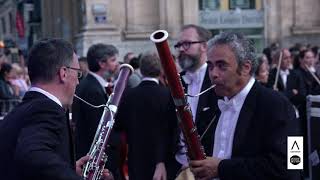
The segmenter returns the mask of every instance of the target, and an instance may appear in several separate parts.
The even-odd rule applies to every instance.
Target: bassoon
[[[177,71],[172,54],[171,54],[167,40],[168,36],[168,32],[164,30],[157,30],[150,35],[150,39],[155,43],[160,59],[163,69],[167,79],[169,88],[175,104],[177,112],[177,116],[179,120],[179,124],[183,134],[186,141],[188,157],[192,160],[202,160],[206,158],[203,147],[200,141],[200,137],[194,124],[190,107],[187,101],[181,81],[180,77]]]
[[[107,156],[105,153],[105,149],[111,132],[114,124],[114,118],[117,112],[117,109],[123,93],[127,84],[128,78],[132,74],[133,70],[131,66],[127,64],[120,65],[120,70],[118,78],[113,91],[108,100],[106,104],[101,118],[92,144],[89,153],[90,159],[84,166],[83,172],[83,176],[85,180],[100,180],[101,178],[104,167],[107,160]]]
[[[278,89],[277,86],[279,76],[281,63],[282,63],[282,59],[283,53],[281,49],[278,61],[276,74],[275,79],[275,81],[273,85],[273,89],[276,90]]]

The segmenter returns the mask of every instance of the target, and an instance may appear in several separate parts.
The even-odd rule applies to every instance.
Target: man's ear
[[[64,66],[64,68],[60,68],[58,73],[59,79],[61,82],[65,82],[67,77],[67,70]]]
[[[206,52],[207,52],[207,43],[205,41],[203,44],[202,42],[200,47],[201,51]]]
[[[251,69],[252,69],[252,65],[250,61],[246,61],[242,64],[241,69],[241,73],[240,71],[241,75],[246,75],[244,76],[250,75]]]
[[[106,62],[102,61],[100,61],[98,62],[100,69],[102,69],[106,66]]]

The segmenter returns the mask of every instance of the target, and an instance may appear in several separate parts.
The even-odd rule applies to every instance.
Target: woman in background
[[[268,79],[269,73],[269,66],[267,58],[265,55],[262,55],[262,56],[258,58],[258,64],[259,62],[257,69],[255,73],[255,77],[257,81],[261,83],[263,86],[267,86]]]
[[[19,95],[19,87],[15,85],[13,85],[10,81],[14,76],[14,72],[11,64],[7,63],[3,63],[1,66],[0,75],[0,99],[13,99],[18,97]]]
[[[13,75],[12,79],[10,79],[11,84],[12,84],[18,87],[19,89],[19,97],[23,97],[26,91],[27,92],[29,88],[29,86],[26,79],[27,79],[26,76],[28,76],[24,71],[20,65],[16,63],[15,63],[13,64],[12,65],[13,71]]]

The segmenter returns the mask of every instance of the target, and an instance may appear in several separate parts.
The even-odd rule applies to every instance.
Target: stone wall
[[[73,0],[69,1],[57,0],[53,1],[49,0],[43,0],[43,34],[49,36],[60,36],[71,40],[75,45],[79,55],[85,55],[89,47],[93,44],[98,42],[115,44],[120,50],[120,59],[128,51],[139,53],[146,50],[152,50],[154,45],[150,45],[149,35],[154,31],[158,29],[164,29],[168,31],[170,35],[170,42],[174,42],[182,25],[190,23],[199,24],[199,1],[195,0],[95,0]],[[282,46],[286,47],[297,42],[319,44],[320,34],[320,0],[262,0],[264,15],[264,24],[262,37],[267,45],[273,42],[279,42]],[[106,23],[97,23],[92,10],[94,4],[102,4],[106,9]],[[86,12],[83,12],[80,5],[82,5]],[[54,8],[56,12],[52,12]]]

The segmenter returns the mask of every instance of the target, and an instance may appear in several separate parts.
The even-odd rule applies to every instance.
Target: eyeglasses
[[[80,78],[81,78],[83,74],[82,70],[78,68],[74,68],[69,66],[66,66],[66,68],[71,69],[77,71],[77,77]]]
[[[201,43],[205,42],[203,41],[186,41],[184,42],[179,42],[175,45],[174,46],[175,49],[178,49],[182,46],[185,51],[189,49],[192,44]]]

